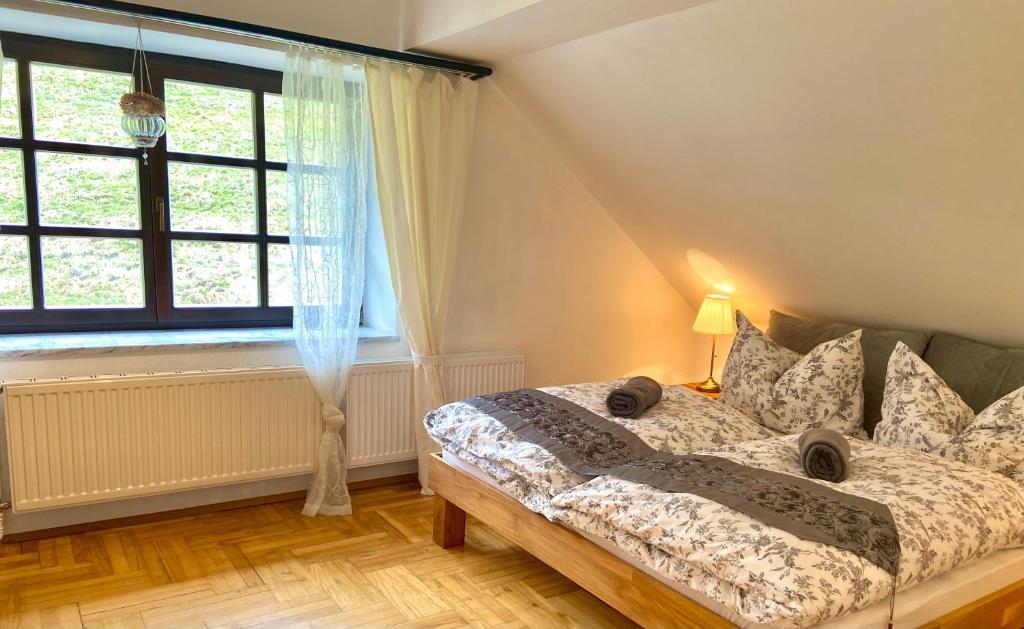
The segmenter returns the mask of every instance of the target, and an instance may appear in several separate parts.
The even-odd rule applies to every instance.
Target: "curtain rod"
[[[439,69],[467,76],[474,80],[490,76],[493,70],[489,67],[471,64],[455,60],[397,51],[337,40],[270,27],[186,12],[114,0],[35,0],[43,3],[73,7],[180,25],[214,30],[283,43],[298,43],[329,50],[342,51],[366,57],[380,58],[405,64]]]

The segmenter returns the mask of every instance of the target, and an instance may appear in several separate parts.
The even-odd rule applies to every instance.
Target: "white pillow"
[[[882,406],[882,418],[875,428],[874,441],[883,445],[908,448],[928,452],[1009,476],[1024,484],[1024,387],[1011,392],[976,415],[970,407],[918,356],[903,343],[898,343],[889,360]]]
[[[820,344],[803,356],[778,344],[750,323],[742,313],[737,311],[737,333],[723,373],[721,401],[744,413],[770,429],[792,434],[815,428],[830,428],[845,434],[858,434],[862,432],[863,416],[863,385],[864,365],[860,341],[861,331],[857,330],[841,338]]]
[[[1008,476],[1024,485],[1024,386],[998,400],[985,409],[958,435],[952,438],[939,455]]]
[[[974,418],[974,412],[956,393],[952,391],[927,363],[902,342],[898,342],[888,362],[881,412],[881,421],[876,425],[873,438],[875,442],[886,446],[903,447],[926,452],[936,452],[947,445],[950,438],[960,433]]]

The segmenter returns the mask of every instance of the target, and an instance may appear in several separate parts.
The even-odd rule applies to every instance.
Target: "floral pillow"
[[[815,428],[830,428],[845,434],[858,434],[862,432],[863,416],[863,385],[864,365],[860,341],[861,331],[857,330],[841,338],[820,344],[803,356],[778,344],[750,323],[742,313],[737,311],[737,333],[724,370],[721,401],[749,416],[770,429],[792,434]]]
[[[974,412],[956,393],[952,391],[927,363],[902,342],[898,342],[888,362],[881,412],[882,419],[876,426],[873,439],[878,444],[896,447],[904,447],[927,452],[936,452],[947,445],[951,437],[960,433],[974,418]]]
[[[876,443],[928,452],[1002,474],[1024,483],[1024,387],[1011,392],[976,415],[970,407],[918,356],[903,343],[898,343],[889,361],[882,407],[882,421],[876,426],[874,437]]]

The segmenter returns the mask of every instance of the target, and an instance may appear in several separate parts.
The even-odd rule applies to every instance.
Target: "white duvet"
[[[548,518],[608,540],[660,574],[724,604],[752,622],[787,627],[808,627],[886,599],[893,583],[888,573],[848,551],[801,539],[714,502],[690,494],[664,492],[645,485],[603,476],[591,480],[575,474],[544,450],[517,437],[496,420],[467,404],[457,402],[429,414],[425,421],[429,432],[448,451],[482,469],[507,493]],[[924,453],[884,447],[851,438],[851,475],[843,484],[827,484],[835,489],[889,505],[900,532],[902,554],[898,581],[901,591],[968,561],[1002,549],[1024,546],[1024,489],[1006,477]],[[779,436],[727,406],[709,400],[682,387],[667,387],[665,399],[638,419],[612,418],[604,408],[604,397],[617,382],[542,388],[625,426],[660,451],[682,454],[700,451],[747,465],[803,477],[796,451],[796,436]]]
[[[788,627],[807,627],[888,598],[892,580],[886,571],[848,551],[799,538],[709,500],[691,494],[662,492],[649,486],[602,476],[553,497],[555,520],[611,541],[641,562],[664,575],[730,607],[752,622]],[[1006,477],[923,453],[889,448],[851,439],[851,475],[840,485],[819,481],[835,489],[889,505],[899,530],[902,554],[897,582],[901,590],[1001,549],[1024,546],[1024,490]],[[796,453],[796,435],[734,445],[705,452],[754,467],[803,476]]]

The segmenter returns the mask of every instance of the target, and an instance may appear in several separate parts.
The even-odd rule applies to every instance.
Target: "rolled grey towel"
[[[808,477],[835,482],[841,482],[847,478],[849,471],[850,446],[845,437],[835,430],[820,428],[806,431],[800,437],[798,441],[799,453],[801,464]]]
[[[651,378],[644,376],[632,377],[621,387],[612,390],[606,399],[607,407],[612,415],[620,417],[636,418],[642,415],[646,410],[660,401],[662,394],[662,389],[659,383]]]

